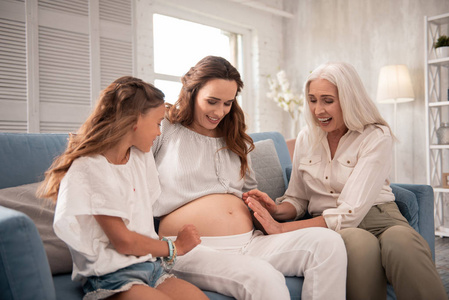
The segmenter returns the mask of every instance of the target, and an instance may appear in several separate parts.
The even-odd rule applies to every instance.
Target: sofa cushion
[[[22,212],[32,219],[37,228],[44,245],[52,274],[67,273],[72,271],[72,261],[70,253],[65,243],[56,236],[53,230],[54,204],[42,199],[37,198],[35,195],[39,183],[33,183],[15,187],[0,189],[0,205],[6,207]]]
[[[412,192],[404,188],[398,187],[400,186],[391,185],[392,190],[395,196],[395,201],[399,209],[402,214],[407,220],[411,226],[419,233],[418,219],[419,215],[419,210],[418,203],[416,195]]]
[[[254,142],[255,148],[250,154],[252,165],[258,185],[258,189],[268,194],[273,200],[283,195],[285,191],[283,172],[276,150],[274,142],[270,139]]]
[[[55,157],[61,154],[66,149],[68,134],[40,133],[6,133],[0,132],[0,165],[2,169],[0,173],[0,189],[22,185],[40,181],[44,178],[44,173],[51,164]]]

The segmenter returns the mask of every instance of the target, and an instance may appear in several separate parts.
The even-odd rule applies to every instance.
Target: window
[[[167,102],[172,104],[177,100],[179,92],[181,88],[181,77],[202,58],[209,55],[221,56],[225,58],[238,69],[240,69],[241,63],[241,35],[209,26],[159,14],[153,14],[154,62],[155,85],[165,93]]]

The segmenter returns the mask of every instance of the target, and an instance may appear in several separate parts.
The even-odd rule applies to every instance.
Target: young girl
[[[150,152],[154,140],[160,133],[159,125],[163,118],[165,110],[163,93],[151,85],[133,77],[121,77],[115,81],[102,92],[95,109],[76,135],[71,135],[66,151],[57,158],[46,173],[46,177],[38,193],[40,197],[45,197],[57,201],[54,223],[54,229],[57,236],[67,243],[72,254],[73,264],[72,280],[81,281],[86,294],[84,299],[166,299],[208,299],[205,295],[196,287],[169,274],[164,270],[173,266],[177,256],[185,254],[200,243],[199,235],[194,225],[185,225],[178,233],[176,242],[167,239],[159,240],[154,227],[152,205],[159,195],[161,190],[153,156]]]

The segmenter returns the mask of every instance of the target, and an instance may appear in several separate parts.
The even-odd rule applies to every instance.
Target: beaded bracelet
[[[173,267],[177,257],[177,251],[175,243],[170,239],[165,237],[164,236],[161,240],[167,242],[169,247],[169,256],[162,259],[162,263],[163,267],[167,270],[171,270]]]
[[[164,237],[160,240],[165,241],[168,243],[169,249],[169,256],[167,257],[173,258],[173,248],[174,248],[172,240],[165,237]]]

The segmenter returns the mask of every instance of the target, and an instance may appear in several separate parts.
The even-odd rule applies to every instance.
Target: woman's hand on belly
[[[191,224],[195,225],[199,232],[200,236],[223,236],[239,234],[248,232],[253,229],[253,225],[250,212],[242,200],[234,195],[230,194],[211,194],[197,199],[179,208],[161,219],[159,227],[159,236],[176,236],[179,230],[186,224]]]

